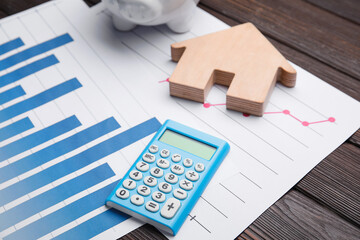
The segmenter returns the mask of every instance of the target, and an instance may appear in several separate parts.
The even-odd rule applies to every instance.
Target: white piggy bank
[[[195,12],[196,5],[200,0],[103,0],[112,15],[114,25],[118,30],[125,31],[131,30],[137,25],[152,25],[167,24],[169,28],[175,32],[182,33],[190,30],[192,23],[193,16]]]

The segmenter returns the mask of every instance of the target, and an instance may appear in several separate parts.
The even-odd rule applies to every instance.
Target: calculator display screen
[[[166,130],[160,138],[159,141],[163,142],[172,146],[176,147],[207,160],[210,160],[216,150],[216,148],[209,145],[193,139],[183,135],[170,130]]]

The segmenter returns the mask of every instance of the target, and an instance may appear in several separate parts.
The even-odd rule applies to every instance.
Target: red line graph
[[[288,116],[292,118],[301,123],[305,127],[313,124],[317,124],[321,123],[330,122],[332,123],[336,121],[337,120],[333,117],[329,117],[328,119],[324,120],[316,121],[312,122],[304,121],[301,120],[290,112],[289,110],[285,109],[285,110],[274,112],[264,112],[264,114],[283,114]],[[225,103],[212,104],[210,103],[204,103],[203,106],[205,108],[209,108],[213,106],[223,106],[227,104]],[[169,78],[165,79],[167,80],[162,80],[158,82],[160,83],[169,82]],[[243,113],[243,116],[246,117],[250,117],[250,115],[245,113]]]

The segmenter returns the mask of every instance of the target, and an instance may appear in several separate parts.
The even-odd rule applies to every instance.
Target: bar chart
[[[0,109],[0,122],[3,126],[0,130],[0,142],[5,142],[0,149],[0,163],[4,164],[0,169],[0,185],[5,184],[0,189],[0,204],[4,209],[0,214],[0,232],[6,232],[4,239],[39,238],[99,208],[104,207],[105,198],[115,186],[116,180],[37,220],[24,224],[24,227],[13,227],[37,214],[62,202],[71,197],[114,177],[116,174],[107,162],[103,163],[81,174],[50,189],[17,204],[17,200],[55,182],[84,168],[154,133],[161,125],[156,118],[152,118],[122,131],[122,127],[114,117],[108,117],[86,128],[75,114],[27,134],[27,131],[34,129],[35,125],[27,114],[59,98],[64,98],[85,86],[75,77],[71,78],[31,96],[27,96],[26,92],[21,84],[21,80],[62,63],[55,55],[47,52],[74,42],[70,34],[66,33],[27,48],[24,42],[20,37],[0,44],[0,55],[5,54],[10,55],[0,60],[0,69],[3,73],[0,77],[0,105],[5,106]],[[88,239],[126,220],[128,216],[108,209],[73,228],[57,236],[58,239]],[[33,174],[18,178],[54,160],[64,157],[64,159]],[[22,154],[40,146],[45,143],[49,143],[45,146],[22,157]],[[85,148],[68,157],[64,156],[80,148]],[[20,46],[27,49],[15,52]],[[108,137],[106,137],[116,130],[121,131]],[[84,147],[94,141],[98,142],[88,147]],[[11,101],[23,97],[12,105]],[[89,225],[96,226],[88,230]]]

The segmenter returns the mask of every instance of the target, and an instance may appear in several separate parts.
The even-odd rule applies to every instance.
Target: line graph
[[[306,127],[310,125],[329,122],[332,123],[333,123],[337,120],[333,117],[329,117],[328,119],[316,121],[311,121],[313,122],[308,121],[304,121],[292,114],[289,109],[285,109],[281,111],[269,112],[265,112],[263,113],[268,115],[273,114],[283,114],[288,116],[302,124],[302,125]],[[208,102],[204,103],[203,102],[203,107],[206,108],[208,108],[218,106],[224,106],[227,104],[225,103],[217,103],[213,104]],[[158,81],[158,83],[164,83],[169,82],[169,78],[166,78],[168,79]],[[246,117],[250,117],[250,115],[246,113],[242,113],[243,116]]]

